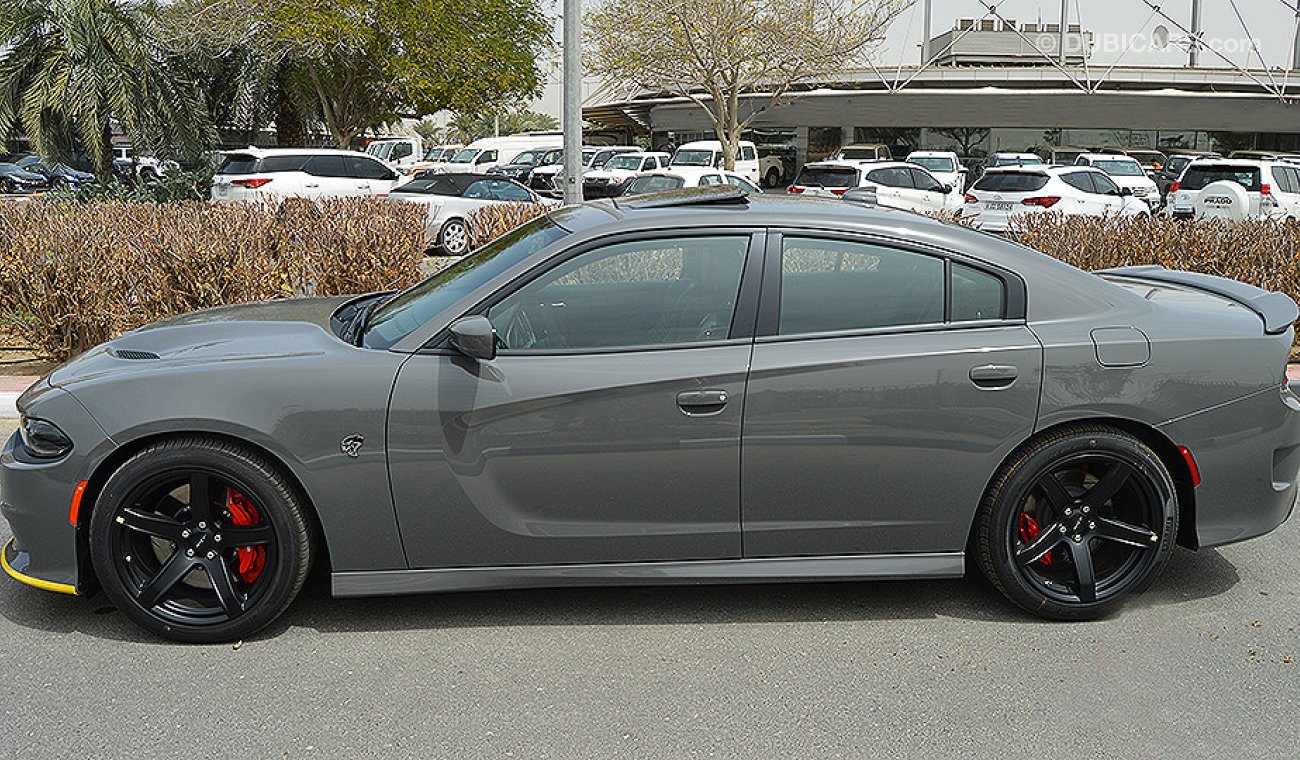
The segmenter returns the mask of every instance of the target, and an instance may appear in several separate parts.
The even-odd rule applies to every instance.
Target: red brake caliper
[[[1022,540],[1027,544],[1031,542],[1040,535],[1041,529],[1037,521],[1032,517],[1027,514],[1022,512],[1019,517],[1019,532]],[[1045,567],[1050,567],[1052,563],[1050,552],[1037,561]]]
[[[231,514],[231,524],[238,526],[245,526],[257,524],[261,517],[251,501],[240,492],[234,489],[228,489],[226,510]],[[238,572],[246,583],[252,583],[259,577],[265,565],[266,551],[264,546],[253,546],[251,547],[240,547],[236,551],[239,562]]]

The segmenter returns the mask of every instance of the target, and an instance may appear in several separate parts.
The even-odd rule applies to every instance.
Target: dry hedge
[[[543,201],[538,203],[508,203],[492,204],[471,211],[467,216],[475,247],[480,247],[522,225],[559,207],[559,202]]]
[[[403,287],[418,281],[424,246],[423,209],[409,204],[369,199],[339,199],[320,202],[288,202],[278,205],[186,203],[159,204],[111,202],[79,204],[46,202],[0,202],[0,322],[49,358],[64,359],[134,327],[166,317],[208,307],[302,295],[331,295]]]
[[[1156,264],[1169,268],[1205,273],[1242,281],[1270,290],[1283,292],[1300,302],[1300,268],[1297,257],[1300,252],[1300,225],[1269,221],[1252,220],[1234,223],[1215,220],[1181,221],[1158,218],[1089,218],[1045,214],[1025,216],[1014,237],[1017,241],[1082,269],[1090,271],[1122,266]]]

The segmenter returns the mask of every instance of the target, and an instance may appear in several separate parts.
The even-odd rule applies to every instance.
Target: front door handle
[[[729,393],[724,390],[683,391],[677,395],[677,404],[684,413],[691,416],[700,416],[716,414],[722,411],[729,399]]]
[[[1010,387],[1018,378],[1019,373],[1017,367],[1009,365],[996,365],[991,364],[973,367],[969,373],[970,380],[979,387],[987,389],[994,389]]]

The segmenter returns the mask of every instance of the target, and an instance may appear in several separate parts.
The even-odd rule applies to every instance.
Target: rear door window
[[[287,156],[269,156],[262,159],[257,169],[257,173],[275,173],[297,171],[301,171],[308,157],[304,155],[291,155]]]
[[[838,332],[944,322],[945,268],[943,259],[868,243],[796,237],[783,239],[781,284],[778,334],[786,335]]]

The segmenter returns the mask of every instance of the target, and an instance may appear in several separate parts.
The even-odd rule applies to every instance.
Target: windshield
[[[839,151],[840,157],[851,160],[874,159],[878,157],[878,150],[875,148],[846,148]]]
[[[435,146],[428,149],[424,155],[423,160],[428,161],[443,161],[448,153],[454,155],[454,150],[449,150],[439,146]]]
[[[953,160],[946,157],[916,157],[908,160],[909,162],[920,166],[932,172],[945,173],[952,173],[956,171]]]
[[[1011,156],[1001,156],[996,157],[992,165],[996,167],[1018,165],[1043,165],[1042,159],[1036,156],[1013,157]]]
[[[546,154],[546,150],[529,150],[521,153],[516,156],[513,161],[514,164],[532,166],[537,165]]]
[[[608,170],[614,170],[618,169],[629,170],[637,170],[640,168],[642,157],[638,155],[632,155],[624,154],[612,158],[606,163],[604,168]]]
[[[671,175],[643,175],[634,179],[629,185],[624,195],[633,195],[667,191],[682,188],[685,183],[683,178]]]
[[[596,151],[592,150],[583,150],[581,154],[581,160],[584,167],[591,165],[592,161],[596,154]]]
[[[385,160],[389,157],[394,145],[393,143],[372,143],[366,147],[365,152],[370,155]]]
[[[1145,176],[1140,164],[1132,160],[1125,161],[1119,160],[1097,160],[1092,162],[1093,166],[1112,176],[1123,177]]]
[[[512,231],[419,284],[394,296],[382,305],[371,315],[362,345],[369,348],[387,349],[419,328],[464,297],[516,264],[569,233],[545,216]]]
[[[671,164],[675,166],[691,166],[712,167],[714,158],[714,151],[708,150],[678,150],[673,158]]]
[[[478,155],[482,152],[481,149],[466,148],[461,150],[451,159],[451,163],[464,164],[471,164]]]

